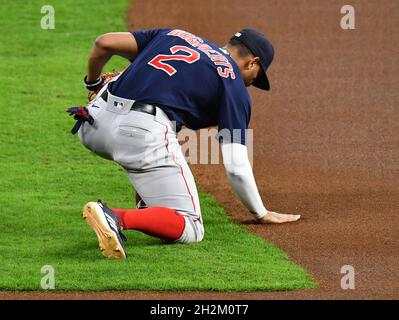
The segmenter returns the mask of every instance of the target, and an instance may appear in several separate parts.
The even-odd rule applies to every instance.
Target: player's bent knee
[[[177,241],[178,243],[187,244],[193,243],[200,242],[203,240],[204,236],[204,230],[202,222],[193,218],[189,217],[184,217],[185,219],[185,228],[182,235]]]

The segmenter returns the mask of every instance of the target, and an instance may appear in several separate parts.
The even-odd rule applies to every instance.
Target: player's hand
[[[257,219],[258,222],[262,224],[280,224],[285,223],[294,222],[298,221],[301,217],[301,215],[297,214],[283,214],[275,212],[268,211],[268,215],[267,213],[263,218]]]

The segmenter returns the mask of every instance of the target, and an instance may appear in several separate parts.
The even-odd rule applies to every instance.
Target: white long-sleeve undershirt
[[[250,162],[248,157],[247,146],[237,143],[222,143],[221,148],[224,166],[225,167],[228,179],[234,191],[248,210],[258,218],[264,217],[268,211],[264,206],[257,187]]]

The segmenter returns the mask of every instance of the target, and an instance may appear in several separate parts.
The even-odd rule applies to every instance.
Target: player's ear
[[[252,62],[252,58],[249,56],[245,56],[247,57],[242,58],[243,64],[242,63],[244,70],[250,70],[251,68]]]
[[[258,64],[260,60],[259,57],[252,57],[248,56],[248,58],[246,60],[245,65],[245,69],[247,70],[251,70]]]
[[[250,63],[251,69],[255,67],[260,61],[260,58],[259,57],[255,57],[250,60],[252,62]]]

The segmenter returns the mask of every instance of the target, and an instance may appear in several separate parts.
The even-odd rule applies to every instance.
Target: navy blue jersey
[[[159,106],[175,124],[178,132],[183,125],[194,130],[217,125],[224,140],[245,144],[245,131],[248,127],[251,113],[251,101],[243,79],[237,65],[227,52],[215,44],[182,30],[164,29],[132,31],[139,47],[139,54],[126,71],[121,75],[119,79],[110,85],[109,90],[113,95]]]

